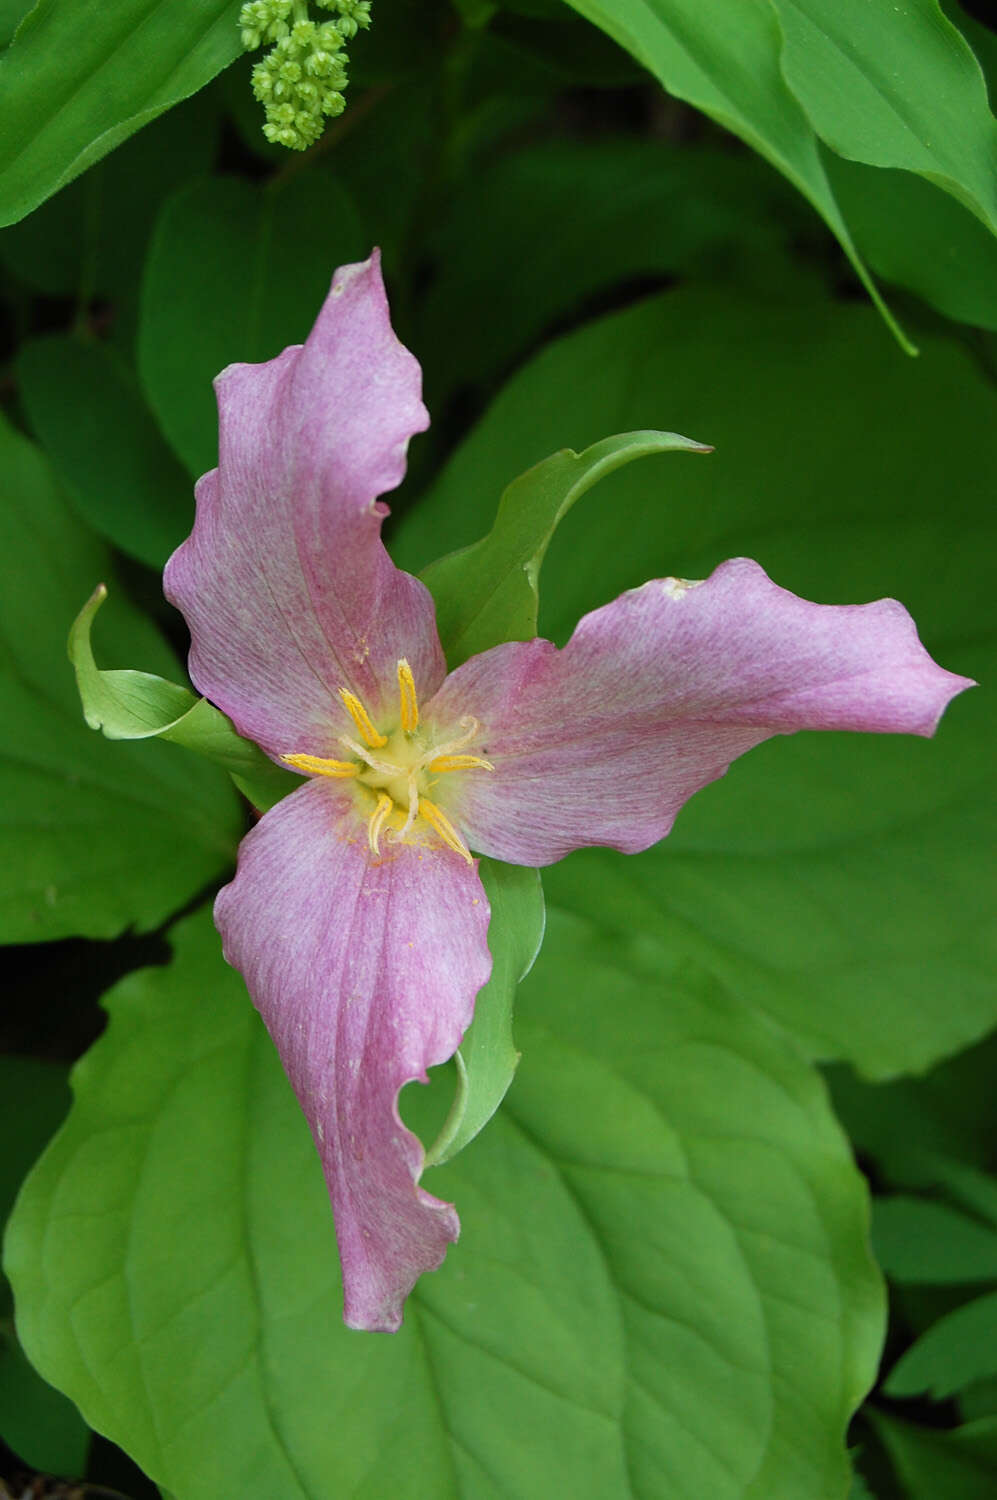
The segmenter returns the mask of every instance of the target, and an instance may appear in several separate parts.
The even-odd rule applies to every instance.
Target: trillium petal
[[[276,1045],[313,1132],[332,1199],[343,1272],[346,1322],[353,1327],[390,1331],[399,1327],[405,1298],[421,1273],[437,1268],[460,1229],[456,1211],[417,1186],[425,1155],[421,1143],[400,1121],[396,1102],[402,1086],[453,1055],[472,1017],[476,994],[489,978],[491,960],[486,941],[489,907],[476,869],[452,852],[396,845],[380,860],[372,860],[348,792],[330,782],[311,781],[274,807],[242,842],[236,879],[220,892],[214,912],[228,961],[241,971]]]
[[[431,598],[422,584],[393,566],[379,538],[386,507],[376,498],[401,482],[409,438],[428,425],[418,364],[393,334],[376,253],[369,262],[340,269],[307,342],[261,365],[233,364],[218,377],[219,465],[198,484],[194,531],[166,565],[165,592],[185,615],[192,637],[189,673],[200,691],[232,718],[239,730],[270,752],[328,755],[337,735],[353,729],[337,695],[340,687],[355,692],[374,716],[382,709],[400,658],[408,658],[420,695],[432,693],[445,675]]]
[[[931,734],[948,701],[972,682],[939,668],[924,650],[908,612],[893,599],[860,606],[824,606],[808,602],[779,587],[753,561],[738,559],[722,564],[707,581],[655,580],[584,617],[563,651],[542,640],[504,644],[465,663],[449,677],[426,712],[443,723],[461,713],[481,721],[475,749],[495,770],[443,777],[437,794],[473,849],[515,863],[543,866],[584,845],[609,845],[633,854],[667,834],[679,809],[694,792],[721,775],[737,756],[774,734],[806,728]]]

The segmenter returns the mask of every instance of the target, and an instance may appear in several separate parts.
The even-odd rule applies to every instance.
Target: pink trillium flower
[[[312,1128],[331,1196],[343,1271],[346,1323],[364,1329],[397,1330],[405,1298],[422,1272],[436,1268],[460,1229],[455,1209],[418,1186],[425,1152],[397,1113],[400,1089],[455,1053],[490,971],[489,908],[473,852],[537,868],[591,844],[637,853],[664,837],[687,798],[723,773],[733,759],[774,734],[813,729],[932,733],[948,700],[971,683],[934,665],[899,602],[833,607],[808,603],[779,587],[751,560],[729,560],[702,583],[658,578],[584,617],[563,650],[542,639],[498,645],[447,674],[428,589],[393,565],[379,537],[387,507],[377,498],[401,482],[409,439],[428,425],[418,363],[394,338],[377,258],[340,270],[308,340],[265,364],[229,366],[218,378],[219,466],[198,482],[195,529],[166,566],[165,590],[191,628],[190,674],[196,686],[274,759],[306,773],[307,781],[263,816],[241,844],[236,875],[214,907],[226,958],[244,975]]]

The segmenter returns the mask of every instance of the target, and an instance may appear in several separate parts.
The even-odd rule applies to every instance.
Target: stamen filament
[[[457,770],[477,768],[493,771],[495,766],[486,759],[468,754],[446,754],[438,756],[429,763],[427,769],[431,772],[439,773]]]
[[[473,859],[467,847],[445,813],[437,806],[424,798],[420,799],[419,808],[420,814],[447,846],[462,856],[469,864],[473,864]]]
[[[352,778],[359,774],[360,768],[355,763],[317,757],[305,754],[281,755],[281,760],[293,768],[307,773],[336,778]]]
[[[346,736],[340,736],[338,742],[352,753],[361,759],[369,768],[390,776],[398,774],[399,767],[394,763],[382,760],[372,754],[357,742]]]
[[[391,813],[394,807],[393,799],[385,793],[380,793],[374,813],[370,817],[368,828],[368,836],[370,849],[375,856],[380,856],[379,839],[386,820]]]
[[[472,741],[479,732],[480,728],[479,721],[470,715],[459,720],[460,726],[466,732],[456,739],[434,747],[434,757],[439,759],[460,751]]]
[[[387,742],[387,737],[378,732],[363,704],[358,697],[344,688],[339,688],[339,696],[353,720],[364,742],[372,749],[382,748]]]
[[[407,835],[420,811],[420,799],[418,789],[418,772],[414,770],[409,773],[408,780],[409,809],[405,822],[398,834],[399,841]]]
[[[398,660],[397,671],[400,699],[401,728],[407,733],[411,733],[418,727],[419,717],[417,695],[413,675],[407,659]]]

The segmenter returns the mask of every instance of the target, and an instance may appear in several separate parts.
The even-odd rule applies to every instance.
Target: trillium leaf
[[[223,965],[207,912],[176,928],[174,965],[129,976],[109,995],[110,1027],[75,1071],[72,1115],[25,1185],[6,1242],[23,1343],[43,1373],[73,1396],[90,1422],[125,1447],[161,1487],[191,1500],[250,1489],[292,1500],[325,1500],[331,1492],[415,1500],[478,1500],[482,1495],[544,1500],[562,1489],[581,1500],[630,1495],[662,1500],[796,1500],[801,1494],[845,1497],[849,1483],[843,1426],[874,1374],[883,1320],[880,1285],[865,1248],[866,1194],[815,1074],[777,1033],[688,966],[661,976],[578,920],[559,919],[525,988],[523,1064],[505,1108],[467,1152],[427,1181],[459,1204],[464,1233],[439,1272],[421,1279],[397,1336],[373,1339],[343,1329],[332,1225],[319,1164],[304,1121],[238,976]]]
[[[170,746],[107,746],[86,730],[65,649],[66,634],[80,601],[98,578],[111,576],[108,552],[73,514],[43,459],[29,442],[8,427],[0,427],[0,458],[5,472],[7,501],[0,514],[0,546],[8,571],[0,602],[0,774],[4,812],[0,827],[0,937],[7,942],[31,942],[70,935],[111,937],[131,925],[142,931],[159,924],[226,869],[232,860],[243,821],[238,799],[218,768],[194,762]],[[146,620],[116,597],[105,626],[109,649],[139,653],[153,668],[179,673],[179,665]]]
[[[97,668],[89,638],[93,621],[108,593],[101,584],[76,618],[69,635],[69,655],[75,671],[86,723],[112,740],[162,738],[204,756],[226,770],[255,807],[265,811],[302,783],[302,779],[274,764],[258,746],[239,735],[229,719],[213,705],[186,688],[149,673],[131,670],[104,670]]]
[[[241,46],[229,0],[119,0],[108,6],[73,5],[60,0],[37,0],[0,59],[0,224],[12,224],[167,108],[197,91],[238,55]]]
[[[673,433],[643,431],[606,438],[578,454],[567,449],[554,454],[514,480],[503,492],[492,531],[477,544],[442,558],[424,570],[422,577],[435,599],[440,637],[451,671],[472,656],[506,640],[529,640],[537,634],[538,580],[543,559],[556,527],[578,499],[603,477],[636,458],[671,451],[709,453],[710,448]]]
[[[607,430],[670,424],[716,446],[708,462],[629,466],[608,477],[555,537],[545,560],[539,634],[563,643],[581,615],[652,576],[703,579],[727,556],[754,556],[777,583],[817,602],[858,603],[892,595],[910,609],[925,644],[942,666],[982,681],[992,674],[993,624],[986,605],[994,520],[988,477],[997,463],[993,389],[969,356],[950,342],[929,338],[918,366],[900,360],[865,307],[823,301],[801,287],[793,304],[688,286],[600,320],[544,350],[513,378],[393,539],[393,554],[405,567],[422,566],[440,534],[472,543],[490,495],[566,437],[581,451]],[[583,912],[608,930],[640,934],[650,951],[688,953],[799,1039],[814,1057],[850,1059],[873,1078],[922,1070],[988,1032],[997,1020],[994,923],[990,903],[993,801],[988,770],[994,700],[974,691],[950,706],[935,739],[809,734],[771,740],[690,801],[666,841],[638,857],[585,850],[549,870],[544,880],[547,904]]]
[[[861,0],[772,0],[784,36],[780,63],[786,81],[820,138],[842,157],[882,167],[901,168],[919,174],[942,187],[997,234],[997,123],[991,115],[983,73],[968,43],[933,0],[911,0],[903,6],[869,6]]]
[[[806,197],[834,233],[878,309],[903,349],[915,351],[884,303],[858,253],[827,178],[816,133],[779,69],[782,39],[775,10],[768,4],[705,7],[696,0],[579,0],[569,0],[575,9],[609,34],[654,74],[668,92],[690,103],[739,136],[781,172]]]
[[[476,998],[474,1019],[456,1056],[457,1088],[454,1102],[438,1138],[426,1153],[426,1166],[441,1165],[456,1156],[491,1119],[510,1087],[520,1058],[512,1034],[513,1004],[517,987],[532,967],[542,942],[545,917],[540,872],[482,858],[478,868],[491,908],[488,937],[493,963],[492,976]]]
[[[143,286],[138,349],[140,373],[146,395],[170,444],[195,478],[217,464],[217,414],[212,379],[232,361],[259,362],[276,356],[286,345],[303,341],[327,293],[334,268],[369,254],[352,200],[331,174],[316,172],[290,176],[262,188],[234,177],[191,182],[167,201],[162,210],[150,248]]]
[[[967,1303],[939,1319],[911,1346],[892,1369],[884,1385],[885,1392],[893,1397],[916,1396],[926,1392],[937,1400],[944,1400],[980,1380],[997,1376],[997,1292],[992,1292]]]

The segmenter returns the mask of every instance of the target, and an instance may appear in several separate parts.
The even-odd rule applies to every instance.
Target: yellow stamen
[[[382,748],[387,742],[387,737],[378,732],[360,699],[344,688],[339,688],[339,695],[365,743],[372,749]]]
[[[400,698],[401,726],[404,731],[410,733],[418,727],[419,717],[417,697],[413,675],[407,659],[398,660],[397,671]]]
[[[469,850],[448,818],[439,807],[422,797],[419,803],[420,814],[447,846],[462,856],[470,864],[474,864]]]
[[[359,774],[360,767],[352,762],[321,758],[305,754],[281,755],[281,760],[290,766],[301,771],[334,778],[351,778]]]
[[[379,839],[385,823],[393,810],[394,806],[392,798],[385,793],[381,793],[374,812],[371,816],[368,825],[368,836],[370,848],[375,856],[380,856]]]
[[[486,759],[468,754],[451,754],[439,756],[430,762],[427,768],[430,772],[440,773],[449,771],[478,768],[490,771],[494,770],[493,764]]]

